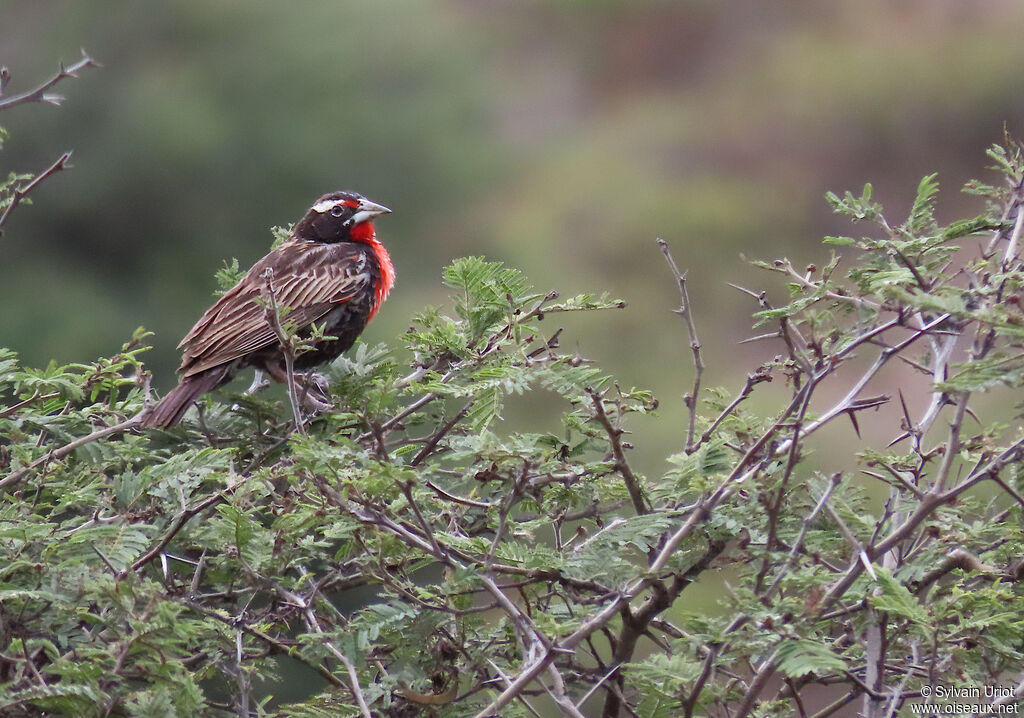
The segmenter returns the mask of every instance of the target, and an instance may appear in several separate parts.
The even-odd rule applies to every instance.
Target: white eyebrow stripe
[[[311,208],[318,213],[323,213],[328,211],[335,206],[343,202],[345,200],[332,199],[320,201]]]

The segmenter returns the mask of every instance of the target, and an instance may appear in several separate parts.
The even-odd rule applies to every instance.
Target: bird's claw
[[[301,377],[300,392],[302,407],[315,415],[331,409],[333,405],[329,398],[328,390],[330,385],[326,377],[318,372],[308,372]]]

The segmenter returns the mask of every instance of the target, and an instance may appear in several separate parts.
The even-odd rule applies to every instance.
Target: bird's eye
[[[339,217],[343,214],[344,208],[340,205],[336,205],[331,208],[330,212],[332,216]]]

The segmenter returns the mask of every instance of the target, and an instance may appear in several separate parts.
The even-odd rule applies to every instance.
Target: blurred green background
[[[39,171],[64,149],[74,149],[74,169],[53,177],[13,216],[0,242],[0,343],[18,351],[28,363],[83,361],[114,352],[139,324],[157,332],[151,362],[161,391],[172,385],[177,341],[211,300],[214,271],[233,256],[246,266],[267,251],[271,226],[292,223],[321,192],[352,187],[395,210],[377,226],[398,268],[397,289],[364,338],[400,346],[400,334],[423,305],[445,301],[439,272],[454,256],[477,253],[521,267],[541,290],[608,291],[630,303],[625,311],[567,319],[563,344],[598,360],[628,385],[652,386],[662,401],[662,427],[638,447],[639,461],[652,471],[678,442],[691,362],[680,322],[671,313],[679,297],[653,238],[666,237],[689,276],[709,366],[708,382],[738,388],[744,371],[779,348],[735,343],[749,331],[751,302],[725,283],[781,287],[744,263],[739,255],[823,263],[822,234],[852,231],[829,213],[822,194],[872,183],[892,214],[902,218],[920,176],[938,170],[944,189],[942,217],[978,210],[974,200],[955,191],[985,165],[983,150],[1007,129],[1021,135],[1024,112],[1024,4],[1010,0],[847,1],[503,2],[496,0],[283,3],[279,2],[0,0],[0,61],[14,74],[9,92],[28,89],[84,48],[104,66],[61,85],[65,106],[23,105],[0,115],[11,136],[0,157],[2,171]]]

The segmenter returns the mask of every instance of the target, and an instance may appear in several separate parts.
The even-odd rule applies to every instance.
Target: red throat
[[[381,282],[375,287],[373,305],[368,320],[373,318],[388,295],[394,283],[395,277],[395,271],[389,254],[384,246],[377,240],[372,222],[367,221],[356,225],[350,231],[350,237],[354,240],[363,242],[369,245],[377,258],[381,273]]]
[[[372,222],[366,221],[355,225],[349,232],[350,237],[354,240],[368,243],[372,243],[375,239],[375,230]]]

